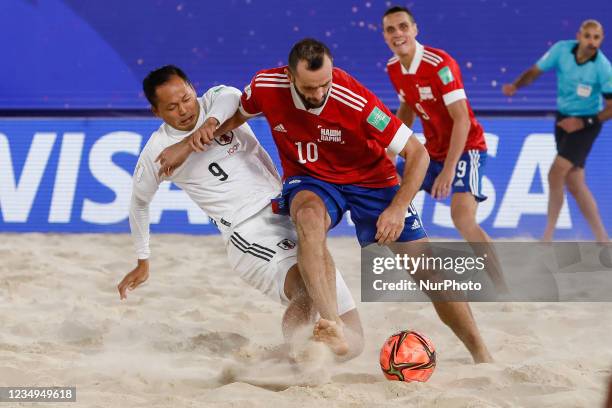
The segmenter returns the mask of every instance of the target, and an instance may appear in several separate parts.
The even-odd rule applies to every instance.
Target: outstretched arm
[[[519,88],[525,87],[530,84],[541,75],[543,71],[535,65],[533,65],[528,69],[521,74],[513,83],[508,84],[504,84],[502,88],[502,92],[507,96],[513,96]]]
[[[138,162],[133,178],[133,186],[129,214],[129,222],[132,236],[138,259],[137,266],[124,277],[117,287],[121,299],[127,298],[127,291],[134,289],[147,280],[149,276],[149,259],[150,254],[149,243],[149,205],[153,198],[161,181],[158,175],[156,166],[149,156],[148,152],[145,148]]]

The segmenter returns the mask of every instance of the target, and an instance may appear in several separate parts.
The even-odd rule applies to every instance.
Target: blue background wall
[[[334,52],[336,64],[352,73],[394,109],[398,104],[384,70],[390,54],[381,37],[380,16],[393,2],[368,0],[346,1],[301,0],[297,1],[251,0],[201,1],[197,0],[7,0],[0,1],[0,48],[4,54],[0,66],[0,109],[6,116],[25,110],[37,110],[42,119],[0,119],[0,231],[126,232],[131,173],[141,146],[160,122],[150,118],[112,119],[43,119],[52,110],[72,116],[74,109],[92,109],[102,116],[109,110],[148,109],[141,91],[141,80],[150,70],[170,62],[184,68],[200,92],[221,82],[242,88],[257,70],[284,64],[292,43],[310,35],[324,40]],[[512,118],[517,111],[554,110],[555,94],[554,75],[549,73],[511,100],[501,95],[500,88],[541,56],[556,40],[573,38],[581,20],[595,17],[611,30],[612,1],[596,0],[580,3],[575,0],[541,1],[515,0],[416,0],[398,3],[410,7],[417,18],[420,42],[447,50],[460,62],[469,99],[477,110],[499,111],[499,118],[481,119],[487,132],[491,156],[486,171],[485,190],[492,198],[480,206],[479,220],[495,238],[520,235],[539,236],[544,227],[546,208],[546,174],[554,153],[551,118]],[[165,232],[213,233],[206,216],[169,183],[161,189],[152,207],[153,230]],[[612,151],[612,131],[607,124],[596,144],[587,165],[588,182],[593,188],[608,228],[612,227],[612,188],[607,180],[610,173],[605,161]],[[458,236],[451,226],[446,205],[418,195],[416,204],[431,235]],[[587,238],[591,236],[572,199],[560,218],[558,238]],[[257,119],[251,124],[268,150],[275,153],[266,123]],[[335,233],[352,233],[351,226],[344,222]],[[603,51],[612,56],[612,41],[604,40]]]
[[[111,232],[129,232],[127,219],[131,188],[131,176],[139,152],[153,130],[159,126],[159,121],[151,119],[6,119],[0,121],[0,231]],[[481,120],[487,134],[490,155],[485,172],[484,191],[490,198],[479,206],[479,219],[486,230],[494,237],[538,237],[544,228],[546,217],[547,190],[546,174],[555,154],[552,119],[515,118],[511,119],[490,118]],[[204,234],[217,231],[207,218],[181,191],[165,182],[151,207],[152,231]],[[593,189],[606,225],[612,228],[612,187],[609,181],[609,153],[612,149],[612,130],[608,125],[597,140],[587,164],[588,183]],[[414,202],[428,231],[432,236],[459,237],[450,222],[447,202],[436,202],[420,194]],[[591,238],[590,231],[572,199],[560,217],[558,238],[567,239]],[[254,119],[250,123],[260,140],[279,166],[276,152],[267,123],[261,119]],[[337,234],[352,234],[352,227],[345,221],[333,232]]]
[[[345,1],[310,0],[289,1],[269,0],[236,0],[214,1],[190,0],[3,0],[0,4],[0,47],[3,53],[3,62],[0,66],[0,109],[147,108],[140,86],[141,79],[152,69],[169,62],[183,67],[200,90],[222,82],[242,88],[257,70],[283,64],[292,43],[306,35],[323,39],[334,52],[337,65],[349,71],[373,90],[392,108],[398,104],[384,71],[390,53],[382,39],[379,17],[392,2],[367,0]],[[398,1],[412,9],[418,21],[422,43],[445,49],[458,60],[462,68],[468,93],[475,109],[517,110],[554,108],[554,76],[550,73],[511,101],[500,94],[500,86],[513,78],[545,52],[556,40],[573,38],[581,21],[587,18],[597,18],[611,30],[612,2],[605,0],[582,2],[571,0],[544,1],[540,0],[415,0],[407,3]],[[611,40],[606,40],[603,51],[612,55]]]

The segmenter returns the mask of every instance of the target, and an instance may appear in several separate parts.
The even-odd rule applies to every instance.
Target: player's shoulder
[[[394,54],[392,57],[387,60],[386,67],[387,74],[392,78],[397,76],[397,75],[401,74],[401,64],[400,60],[398,56]]]
[[[388,59],[387,64],[386,62],[387,67],[399,67],[400,65],[400,61],[398,56],[394,54],[391,58]]]
[[[333,67],[333,73],[332,88],[343,91],[351,95],[356,95],[360,97],[359,99],[363,98],[367,100],[372,96],[372,92],[369,90],[354,77],[345,71],[337,67]]]
[[[164,142],[167,138],[166,129],[167,124],[162,123],[158,129],[152,132],[149,138],[142,149],[140,155],[141,159],[145,158],[154,159],[163,149]]]
[[[351,108],[361,112],[363,109],[373,97],[373,93],[364,86],[356,79],[345,71],[338,67],[334,67],[333,71],[331,91],[331,97],[339,102],[343,103]]]
[[[225,84],[220,84],[211,87],[202,94],[202,95],[197,99],[202,100],[207,97],[216,95],[217,94],[228,92],[236,93],[240,94],[240,90],[232,86],[224,85]]]
[[[428,46],[423,46],[423,52],[422,61],[434,68],[442,67],[444,65],[453,64],[457,64],[456,61],[449,53],[442,49]]]
[[[263,69],[256,72],[255,76],[257,76],[263,74],[283,74],[285,77],[286,75],[287,66],[285,65],[283,66],[275,67],[271,68]]]
[[[290,82],[286,73],[286,66],[261,70],[254,75],[251,85],[259,91],[287,91],[290,86]]]
[[[275,79],[283,79],[289,81],[286,72],[287,66],[282,66],[280,67],[272,68],[268,69],[264,69],[256,72],[254,76],[255,82],[264,82],[268,80]]]
[[[561,51],[566,51],[571,52],[576,45],[577,47],[578,41],[576,40],[562,40],[555,42],[550,48],[550,50]]]

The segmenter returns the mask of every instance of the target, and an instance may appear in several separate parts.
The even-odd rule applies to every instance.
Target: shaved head
[[[598,21],[594,19],[589,19],[584,21],[583,21],[581,25],[580,26],[580,31],[585,31],[583,30],[591,29],[600,30],[603,35],[603,28],[602,24]]]

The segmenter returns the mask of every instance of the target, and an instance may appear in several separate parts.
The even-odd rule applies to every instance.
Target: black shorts
[[[594,142],[602,128],[601,123],[585,128],[576,132],[568,133],[561,128],[555,125],[555,137],[558,155],[570,161],[575,166],[584,168],[586,160]],[[556,122],[569,116],[557,113]]]

